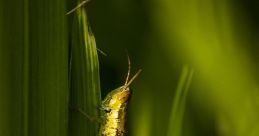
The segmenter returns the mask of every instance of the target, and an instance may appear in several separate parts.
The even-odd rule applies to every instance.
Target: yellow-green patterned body
[[[126,114],[127,106],[131,93],[129,88],[128,85],[124,85],[124,86],[118,88],[110,92],[105,98],[102,103],[102,108],[101,106],[102,111],[102,115],[103,115],[102,119],[103,119],[100,129],[100,136],[125,136],[125,128]]]

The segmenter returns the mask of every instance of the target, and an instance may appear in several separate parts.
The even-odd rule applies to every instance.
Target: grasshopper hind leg
[[[79,112],[77,113],[81,113],[79,114],[84,116],[83,117],[91,122],[96,122],[100,123],[101,121],[101,119],[97,117],[92,116],[83,111],[81,108],[72,108],[73,110]]]

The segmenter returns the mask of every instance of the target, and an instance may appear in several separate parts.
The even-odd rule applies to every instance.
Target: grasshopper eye
[[[122,97],[120,97],[119,100],[122,100],[126,98],[126,96]]]
[[[108,109],[108,108],[104,110],[106,114],[107,113],[110,113],[111,111],[111,109]]]
[[[128,94],[124,94],[124,95],[119,97],[118,100],[123,102],[128,100],[129,96],[129,92]]]

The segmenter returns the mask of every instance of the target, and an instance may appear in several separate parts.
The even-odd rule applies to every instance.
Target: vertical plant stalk
[[[28,135],[33,136],[67,136],[68,118],[67,114],[68,112],[68,91],[69,93],[68,84],[68,45],[66,24],[65,7],[66,0],[51,0],[37,1],[29,0],[29,21],[27,22],[29,26],[29,83],[28,118]]]
[[[24,60],[23,65],[23,134],[21,135],[25,136],[28,136],[28,108],[29,102],[28,104],[29,88],[29,0],[24,0],[24,45],[23,56]]]
[[[26,136],[27,132],[27,119],[24,117],[27,116],[27,109],[24,107],[27,107],[28,85],[28,75],[27,71],[28,65],[28,49],[28,39],[27,35],[28,29],[25,27],[27,22],[27,4],[24,0],[20,1],[16,0],[12,1],[8,1],[0,0],[0,66],[1,64],[0,73],[0,131],[0,135],[3,136],[15,135]]]
[[[65,0],[46,0],[42,1],[16,0],[10,1],[0,0],[0,87],[0,136],[67,136],[68,86],[68,53],[67,34],[65,25],[66,21],[65,14]]]
[[[99,118],[99,108],[101,100],[100,89],[99,68],[99,64],[96,45],[94,37],[90,29],[87,18],[86,9],[80,7],[75,13],[72,35],[72,47],[71,80],[71,96],[70,100],[72,109],[79,109],[85,112],[91,118],[96,121],[90,121],[90,119],[85,117],[82,113],[78,112],[78,110],[72,110],[70,115],[70,119],[69,128],[71,136],[94,136],[98,134],[99,127],[99,123],[97,122],[97,118]]]
[[[184,113],[185,107],[186,99],[193,74],[193,68],[192,70],[189,66],[185,66],[183,69],[176,91],[175,97],[172,106],[171,110],[172,109],[169,122],[167,136],[181,136],[182,126]]]

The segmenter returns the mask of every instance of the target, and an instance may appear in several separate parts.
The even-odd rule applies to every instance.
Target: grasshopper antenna
[[[141,73],[142,69],[139,69],[136,74],[132,77],[126,85],[124,85],[126,89],[136,78],[137,78],[140,73]]]
[[[125,52],[127,52],[128,64],[128,70],[126,80],[124,85],[127,85],[129,78],[131,70],[131,63],[129,55],[127,51]]]
[[[82,7],[84,5],[90,1],[91,0],[85,0],[80,3],[74,8],[65,14],[68,15],[72,13],[77,10],[77,9]]]

